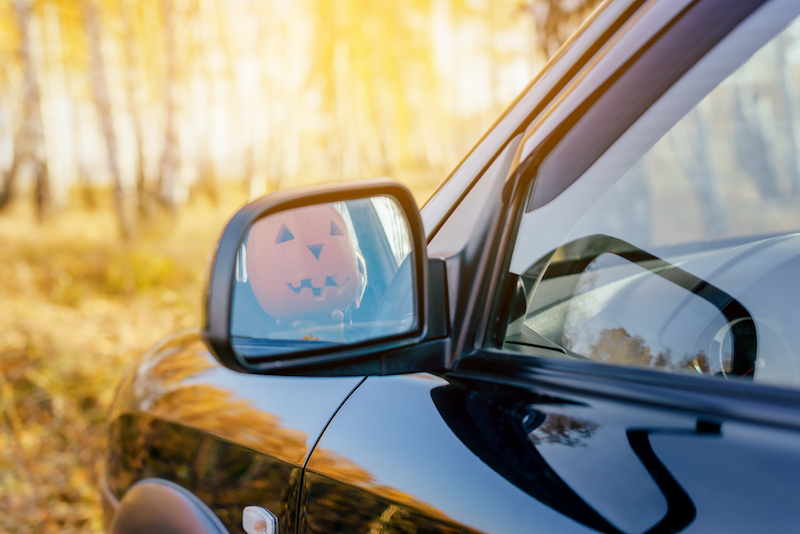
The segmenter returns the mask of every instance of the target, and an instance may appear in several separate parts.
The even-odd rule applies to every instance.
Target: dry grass
[[[104,419],[116,385],[133,358],[171,330],[199,325],[203,282],[208,255],[225,221],[245,197],[232,195],[215,208],[200,200],[173,218],[166,218],[142,231],[135,241],[124,245],[119,240],[111,212],[68,210],[55,216],[46,224],[38,226],[30,212],[21,207],[0,216],[0,296],[0,506],[0,532],[100,532],[102,526],[97,484],[104,443]]]

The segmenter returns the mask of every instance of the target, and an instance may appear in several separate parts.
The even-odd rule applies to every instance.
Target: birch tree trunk
[[[710,239],[720,237],[726,234],[727,228],[724,206],[717,185],[717,178],[713,165],[707,125],[708,121],[704,116],[701,108],[697,107],[686,116],[685,126],[681,130],[676,129],[669,133],[672,145],[675,150],[676,158],[689,180],[691,187],[699,202],[704,208],[701,213],[705,229],[705,237]]]
[[[778,111],[780,118],[778,122],[779,137],[782,147],[781,162],[785,166],[789,182],[789,191],[794,195],[800,194],[800,171],[797,160],[797,145],[795,129],[795,120],[796,112],[792,95],[797,94],[793,85],[791,65],[787,59],[787,54],[791,44],[785,32],[778,37],[779,46],[775,47],[778,88]]]
[[[125,88],[128,111],[132,119],[134,140],[136,147],[136,159],[134,172],[136,188],[138,213],[140,217],[147,217],[151,211],[151,199],[145,174],[142,127],[139,107],[136,100],[137,73],[139,73],[140,65],[133,28],[134,9],[131,5],[130,0],[121,1],[124,45],[127,67],[125,83]]]
[[[19,54],[24,76],[23,115],[21,126],[15,140],[12,164],[3,177],[3,189],[0,193],[0,209],[4,208],[14,199],[17,177],[20,166],[30,161],[34,167],[35,184],[34,188],[36,213],[38,220],[44,218],[49,208],[50,199],[48,166],[46,158],[44,132],[41,110],[41,97],[39,82],[33,55],[31,34],[34,21],[32,3],[28,0],[14,0],[14,6],[20,33],[20,41]]]
[[[132,226],[127,212],[118,159],[118,149],[114,126],[109,92],[105,72],[97,8],[93,0],[82,0],[83,18],[87,33],[90,56],[90,75],[92,91],[105,141],[108,162],[112,179],[113,201],[121,236],[125,239],[131,238],[132,232]]]
[[[734,85],[732,95],[734,100],[732,114],[734,122],[737,126],[734,130],[735,159],[754,183],[763,199],[769,199],[779,198],[780,193],[778,178],[773,161],[769,159],[769,152],[768,145],[760,125],[761,121],[758,115],[757,96],[753,88],[745,88],[741,85]]]
[[[561,45],[600,2],[600,0],[577,0],[570,2],[556,2],[552,0],[529,0],[520,5],[518,11],[528,11],[533,17],[536,29],[536,46],[543,53],[545,58],[550,58],[558,49]]]
[[[205,194],[215,207],[219,201],[216,181],[216,169],[214,159],[212,133],[216,127],[215,100],[215,94],[213,89],[214,79],[214,71],[212,63],[213,50],[212,39],[213,30],[211,21],[215,19],[213,12],[214,7],[209,1],[198,0],[192,22],[196,28],[195,41],[196,50],[194,55],[197,67],[205,83],[201,93],[200,100],[204,100],[205,108],[197,112],[203,119],[201,125],[195,127],[199,130],[195,138],[196,142],[200,148],[197,154],[197,178],[192,188],[199,193]],[[197,91],[197,84],[192,84]]]
[[[164,23],[164,50],[166,61],[166,66],[164,74],[164,101],[165,105],[164,132],[164,144],[159,181],[159,191],[161,203],[173,214],[177,207],[176,195],[179,168],[178,137],[175,115],[175,82],[177,66],[176,41],[175,37],[176,31],[175,9],[173,0],[162,0],[162,11]]]
[[[265,191],[277,190],[281,185],[289,181],[287,159],[289,155],[286,146],[287,140],[286,133],[287,115],[290,109],[286,104],[286,88],[282,77],[276,71],[275,58],[279,58],[277,64],[284,68],[288,61],[287,44],[287,27],[281,23],[280,1],[272,0],[269,4],[269,10],[263,20],[270,23],[264,27],[264,35],[265,43],[262,49],[265,63],[265,73],[262,79],[266,101],[267,115],[266,162],[265,166],[266,178]]]
[[[333,22],[336,33],[333,54],[333,65],[337,126],[340,143],[341,164],[339,172],[340,179],[352,179],[358,176],[360,172],[360,156],[353,121],[353,97],[351,89],[353,82],[351,42],[348,38],[352,29],[352,2],[342,2],[336,9]]]

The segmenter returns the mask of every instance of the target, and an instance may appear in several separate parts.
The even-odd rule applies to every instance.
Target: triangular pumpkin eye
[[[284,223],[279,230],[275,243],[275,244],[279,244],[288,241],[295,239],[293,235],[286,226]]]
[[[334,221],[331,221],[330,235],[333,236],[342,236],[344,235],[341,229],[338,227]]]

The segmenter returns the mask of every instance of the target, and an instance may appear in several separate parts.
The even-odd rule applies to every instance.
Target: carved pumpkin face
[[[251,287],[261,307],[274,318],[284,320],[330,316],[333,311],[344,309],[354,301],[359,283],[358,260],[343,217],[329,204],[294,209],[269,216],[256,222],[252,228],[246,244],[246,265]]]

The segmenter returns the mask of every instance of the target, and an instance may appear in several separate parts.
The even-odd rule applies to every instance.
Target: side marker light
[[[244,529],[247,534],[278,534],[278,521],[276,516],[264,508],[255,506],[244,507],[242,520]]]

